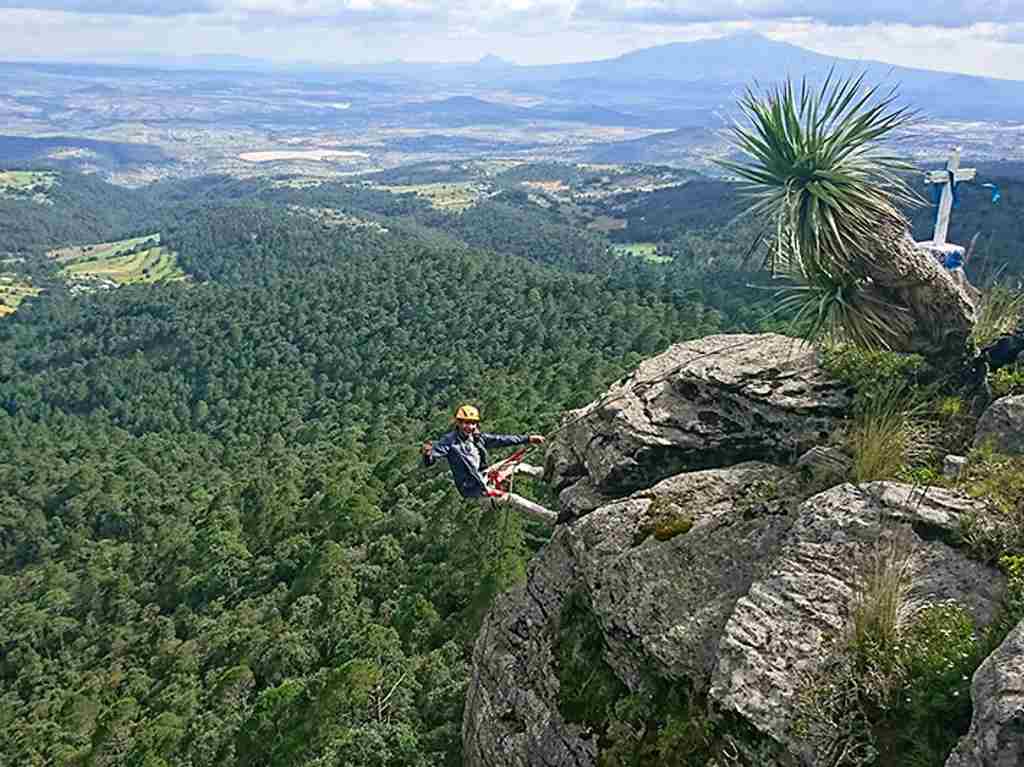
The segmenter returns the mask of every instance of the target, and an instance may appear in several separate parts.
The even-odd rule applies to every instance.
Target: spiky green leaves
[[[722,165],[747,182],[747,191],[754,199],[750,213],[769,217],[775,227],[774,262],[776,270],[796,280],[802,288],[785,299],[795,304],[813,341],[830,331],[846,330],[851,340],[871,346],[887,346],[893,307],[864,291],[877,260],[885,256],[883,233],[894,220],[907,229],[899,206],[918,200],[899,175],[913,166],[886,151],[883,140],[911,123],[917,115],[909,109],[895,107],[895,92],[881,93],[877,87],[865,87],[862,76],[837,79],[830,73],[819,89],[812,88],[804,79],[797,90],[789,80],[760,94],[749,89],[739,103],[748,125],[734,124],[730,130],[733,142],[748,158],[745,162],[721,161]]]
[[[866,349],[888,349],[898,339],[910,332],[913,322],[905,307],[898,306],[877,295],[870,284],[819,281],[785,286],[776,292],[777,312],[792,319],[792,327],[797,335],[813,344],[828,340],[849,342]]]

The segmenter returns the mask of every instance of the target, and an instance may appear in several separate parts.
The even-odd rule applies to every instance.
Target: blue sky
[[[393,60],[468,61],[492,53],[525,65],[606,58],[649,45],[719,36],[746,29],[832,55],[1024,80],[1024,0],[485,0],[178,0],[0,0],[0,39],[5,40],[3,59],[111,59],[130,54],[231,54],[285,61],[365,63]]]

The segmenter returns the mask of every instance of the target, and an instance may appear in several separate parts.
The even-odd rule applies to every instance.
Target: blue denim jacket
[[[499,435],[484,433],[478,433],[469,438],[462,437],[456,429],[433,443],[430,453],[423,457],[424,466],[432,466],[438,458],[446,457],[456,486],[462,496],[466,498],[478,498],[486,493],[486,479],[483,471],[488,465],[487,449],[529,444],[529,435]]]

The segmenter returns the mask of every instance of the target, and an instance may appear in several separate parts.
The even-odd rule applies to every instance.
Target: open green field
[[[64,264],[71,264],[86,261],[97,261],[115,258],[129,254],[134,248],[147,244],[157,246],[161,243],[159,234],[139,237],[116,241],[69,247],[51,251],[46,255]]]
[[[9,190],[25,190],[37,185],[49,188],[55,183],[55,174],[51,172],[19,171],[0,171],[0,189]]]
[[[271,185],[274,188],[304,189],[317,188],[323,185],[325,179],[319,178],[297,177],[291,178],[281,178],[272,180]]]
[[[25,198],[31,198],[36,202],[44,204],[50,202],[46,193],[56,182],[56,174],[51,172],[19,171],[6,171],[0,170],[0,197]]]
[[[657,254],[657,244],[652,242],[639,242],[633,243],[617,244],[613,245],[613,250],[617,253],[628,255],[636,258],[640,258],[651,263],[666,263],[672,261],[671,256],[661,256]]]
[[[64,266],[62,272],[67,279],[81,281],[106,280],[120,285],[180,280],[186,277],[179,267],[174,253],[159,245],[159,234],[126,240],[60,249],[48,254]]]
[[[470,207],[487,194],[487,190],[477,182],[454,182],[452,183],[435,183],[411,185],[389,186],[378,186],[377,188],[397,194],[412,193],[427,199],[434,208],[452,211],[460,211]]]
[[[39,289],[33,287],[22,279],[12,274],[0,274],[0,318],[13,313],[25,298],[39,294]]]

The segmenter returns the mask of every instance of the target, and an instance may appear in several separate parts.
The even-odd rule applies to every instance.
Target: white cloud
[[[106,14],[152,16],[175,16],[193,13],[213,13],[217,8],[217,4],[212,0],[0,0],[0,8],[27,10],[56,11],[79,14]]]
[[[884,61],[900,65],[944,69],[1024,79],[1024,0],[860,0],[844,3],[821,0],[472,0],[431,1],[427,0],[0,0],[0,20],[1,58],[80,58],[142,51],[167,54],[218,53],[263,57],[278,60],[330,60],[352,63],[399,59],[467,62],[490,52],[525,65],[612,57],[642,47],[750,29],[827,54]]]
[[[234,17],[247,14],[305,20],[367,18],[408,19],[470,17],[482,19],[513,18],[531,14],[563,16],[581,20],[621,20],[651,24],[680,24],[698,22],[808,18],[833,25],[862,25],[870,23],[902,23],[956,28],[982,22],[1002,23],[1024,22],[1024,2],[1013,0],[863,0],[840,2],[833,0],[448,0],[442,3],[429,0],[0,0],[0,8],[59,10],[71,13],[164,16],[195,14],[224,14]]]
[[[843,58],[879,61],[901,66],[1024,80],[1024,58],[1021,47],[993,32],[995,25],[979,24],[960,29],[941,27],[914,26],[903,24],[873,24],[854,27],[831,26],[808,21],[801,23],[781,23],[773,26],[773,36],[814,51]]]
[[[915,0],[908,2],[897,0],[863,0],[840,2],[833,0],[580,0],[575,11],[576,17],[660,24],[731,20],[770,20],[807,18],[835,25],[862,25],[870,23],[898,23],[950,27],[961,27],[980,22],[1001,22],[1024,21],[1024,3],[1017,0]]]
[[[995,39],[1012,43],[1024,43],[1024,23],[1014,23],[1016,24],[996,25],[985,25],[991,28],[990,34]]]
[[[179,16],[193,14],[223,15],[236,18],[248,14],[311,21],[325,19],[380,18],[414,20],[428,18],[474,17],[482,19],[509,18],[529,14],[570,16],[576,4],[574,0],[450,0],[443,2],[428,0],[0,0],[0,8],[31,10],[53,10],[79,14],[106,14],[152,16]]]

